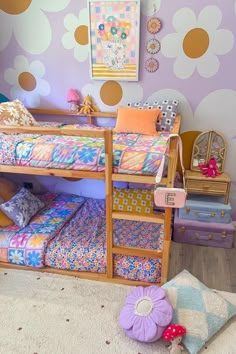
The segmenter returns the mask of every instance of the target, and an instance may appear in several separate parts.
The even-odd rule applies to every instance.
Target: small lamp
[[[80,100],[80,98],[76,91],[72,89],[69,89],[67,93],[67,102],[72,104],[71,105],[70,110],[73,111],[78,111],[78,104]]]

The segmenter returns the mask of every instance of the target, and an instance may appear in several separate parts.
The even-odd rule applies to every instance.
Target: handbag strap
[[[176,137],[177,139],[177,147],[179,154],[183,177],[183,188],[185,188],[185,169],[183,163],[183,147],[181,137],[177,134],[170,134],[168,138],[168,140],[172,138],[172,137]],[[161,181],[163,173],[165,161],[165,156],[164,154],[160,164],[156,177],[156,181],[157,185]]]

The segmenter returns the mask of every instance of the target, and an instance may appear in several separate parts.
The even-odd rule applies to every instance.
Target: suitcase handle
[[[207,212],[194,211],[194,214],[197,216],[201,218],[202,217],[210,217],[208,218],[215,217],[216,215],[216,213],[215,212],[211,212],[207,213]]]

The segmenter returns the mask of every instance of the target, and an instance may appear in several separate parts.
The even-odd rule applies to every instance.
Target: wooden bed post
[[[169,264],[170,253],[171,239],[171,232],[172,212],[172,208],[167,207],[166,209],[165,207],[164,226],[164,230],[163,253],[162,259],[161,276],[161,284],[167,283]],[[174,185],[175,174],[176,170],[178,157],[178,153],[177,138],[171,138],[170,141],[170,151],[168,159],[168,168],[167,187],[173,187]]]
[[[113,256],[112,252],[113,244],[113,224],[112,217],[113,195],[112,197],[113,191],[112,173],[113,161],[113,157],[112,130],[108,130],[104,132],[105,156],[105,171],[106,205],[106,245],[107,267],[106,274],[108,278],[113,278]]]

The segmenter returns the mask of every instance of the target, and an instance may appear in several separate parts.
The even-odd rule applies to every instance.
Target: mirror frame
[[[195,140],[193,145],[190,170],[195,171],[200,171],[199,167],[194,165],[194,160],[199,153],[199,145],[198,140],[204,137],[204,135],[208,135],[206,146],[206,151],[205,164],[209,161],[212,156],[212,146],[214,137],[217,136],[221,138],[223,143],[223,147],[218,150],[218,156],[220,156],[222,162],[220,167],[218,167],[218,171],[222,173],[224,171],[224,167],[226,155],[226,143],[224,138],[221,134],[217,132],[212,130],[213,131],[205,131],[198,135]]]

